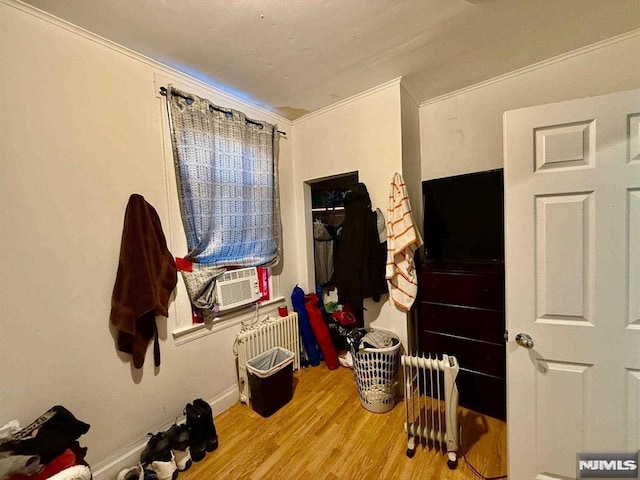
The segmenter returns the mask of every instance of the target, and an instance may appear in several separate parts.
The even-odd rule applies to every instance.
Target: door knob
[[[517,344],[525,348],[529,349],[533,348],[534,344],[532,337],[529,334],[525,333],[520,333],[516,335],[516,340]]]

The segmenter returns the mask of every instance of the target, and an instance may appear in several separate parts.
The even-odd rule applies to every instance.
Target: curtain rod
[[[215,110],[226,114],[231,116],[231,112],[228,111],[210,104],[209,105],[210,110]],[[189,101],[193,102],[194,99],[188,96],[179,94],[177,93],[172,94],[184,99],[188,102]],[[245,117],[246,122],[252,124],[257,125],[263,128],[263,124],[259,122],[246,118]],[[162,86],[159,93],[163,96],[167,97],[167,87]],[[277,131],[281,136],[286,136],[286,132],[278,130]]]

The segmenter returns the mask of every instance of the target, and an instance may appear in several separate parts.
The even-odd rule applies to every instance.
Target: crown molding
[[[576,57],[592,52],[635,37],[640,36],[640,29],[636,29],[621,35],[615,36],[575,50],[553,57],[493,78],[465,87],[425,100],[420,103],[420,108],[463,94],[525,74],[529,73],[542,68]]]
[[[413,95],[407,88],[405,85],[406,84],[401,83],[400,86],[401,88],[409,98],[410,98],[417,108],[419,108],[420,104]]]
[[[364,91],[335,103],[314,111],[296,119],[291,123],[294,125],[301,123],[311,118],[325,113],[361,99],[379,92],[393,86],[400,85],[403,77],[399,77]]]
[[[291,121],[257,104],[249,102],[219,88],[144,55],[87,30],[35,7],[24,3],[19,0],[0,0],[0,2],[46,22],[61,28],[144,64],[167,75],[173,76],[212,91],[219,96],[257,111],[262,114],[274,119],[277,124],[291,126]]]

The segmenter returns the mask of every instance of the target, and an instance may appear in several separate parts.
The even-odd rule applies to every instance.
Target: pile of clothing
[[[365,348],[384,349],[392,347],[399,343],[399,339],[394,337],[388,333],[378,330],[373,331],[367,331],[364,335],[360,340],[359,348]]]
[[[392,347],[399,343],[399,339],[384,330],[370,330],[363,328],[357,328],[359,329],[354,329],[349,332],[346,339],[352,353],[358,352],[361,349],[384,349]]]
[[[92,480],[91,470],[85,459],[87,449],[80,446],[78,439],[89,430],[90,425],[79,420],[66,408],[58,405],[51,408],[26,427],[20,428],[18,420],[12,420],[0,428],[0,480]]]

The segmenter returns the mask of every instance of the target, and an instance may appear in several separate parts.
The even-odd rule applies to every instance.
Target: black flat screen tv
[[[503,169],[481,172],[422,181],[424,222],[424,238],[427,260],[453,262],[504,262],[504,192]]]

